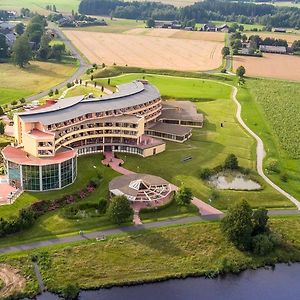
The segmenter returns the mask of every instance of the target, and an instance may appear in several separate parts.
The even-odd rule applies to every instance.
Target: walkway
[[[0,206],[3,205],[11,204],[12,200],[10,198],[9,200],[10,196],[11,195],[17,191],[17,189],[9,185],[9,184],[6,177],[2,176],[0,176]]]
[[[232,98],[235,103],[237,106],[236,118],[243,128],[256,140],[257,144],[256,150],[257,162],[257,170],[259,175],[271,186],[276,190],[287,198],[294,203],[298,210],[300,209],[300,202],[295,198],[291,195],[278,186],[267,177],[264,172],[263,165],[263,161],[266,154],[264,149],[264,145],[263,142],[260,137],[256,134],[246,125],[241,116],[241,111],[242,109],[240,104],[237,99],[237,97],[238,89],[232,85],[233,89]]]
[[[135,172],[133,172],[122,167],[120,166],[125,162],[122,160],[114,157],[114,154],[111,152],[104,152],[105,159],[101,161],[103,165],[108,165],[114,170],[119,173],[123,175],[135,174]],[[223,214],[222,212],[213,207],[201,200],[195,197],[194,197],[192,201],[193,204],[199,209],[199,213],[203,216],[215,215],[219,215],[222,216]],[[146,208],[147,206],[143,204],[139,203],[134,203],[132,206],[134,211],[133,222],[136,226],[137,225],[143,224],[142,223],[139,216],[139,212],[142,208]],[[170,184],[171,190],[173,191],[177,191],[178,187],[172,184]],[[164,203],[160,204],[163,205]]]

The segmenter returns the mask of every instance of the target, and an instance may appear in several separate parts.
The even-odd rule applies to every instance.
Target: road
[[[236,117],[241,126],[256,140],[257,144],[256,150],[257,162],[257,170],[259,175],[271,186],[276,190],[295,204],[299,211],[300,207],[300,202],[294,197],[284,190],[278,186],[265,175],[263,167],[263,161],[266,154],[265,150],[264,149],[264,145],[262,139],[256,134],[246,125],[241,116],[241,113],[242,109],[240,104],[237,99],[237,97],[238,89],[232,85],[233,89],[232,98],[235,103],[237,107]]]
[[[36,94],[25,98],[26,101],[29,102],[36,100],[37,100],[48,95],[50,89],[54,90],[56,89],[60,89],[66,86],[68,83],[73,82],[86,72],[86,71],[90,66],[85,60],[79,51],[74,46],[70,41],[56,25],[49,22],[49,28],[53,29],[56,33],[66,45],[66,48],[70,49],[71,52],[73,57],[77,59],[79,63],[79,66],[75,73],[65,81],[57,85],[50,88],[49,89]]]
[[[13,252],[30,250],[39,248],[44,247],[58,245],[73,242],[75,242],[99,238],[106,237],[118,234],[125,233],[135,232],[141,230],[147,230],[155,228],[159,228],[172,225],[185,225],[189,223],[193,223],[203,221],[216,221],[221,219],[224,215],[216,214],[218,215],[197,216],[193,216],[182,218],[161,221],[148,223],[140,225],[136,225],[98,231],[93,232],[81,235],[81,234],[58,238],[56,238],[30,243],[26,243],[8,247],[0,248],[0,254],[5,254]],[[300,215],[300,210],[272,210],[268,211],[269,215]]]

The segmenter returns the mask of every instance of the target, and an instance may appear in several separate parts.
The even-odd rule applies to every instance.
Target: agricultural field
[[[264,53],[263,57],[238,56],[234,56],[233,65],[234,70],[241,65],[246,68],[246,75],[250,76],[259,77],[266,77],[287,80],[296,81],[300,81],[300,56],[285,55],[275,54],[268,54]]]
[[[17,100],[23,97],[26,97],[31,95],[48,89],[65,80],[75,72],[76,66],[75,64],[63,64],[32,61],[29,66],[22,69],[11,64],[0,64],[0,105],[11,102],[13,100]]]
[[[223,46],[223,42],[218,42],[198,40],[193,40],[187,39],[185,40],[174,38],[167,39],[163,37],[157,37],[141,35],[117,34],[94,32],[86,33],[82,31],[77,31],[69,30],[64,32],[67,36],[82,53],[86,56],[88,60],[94,63],[104,63],[107,65],[111,65],[115,64],[125,66],[125,65],[149,68],[160,68],[176,70],[191,70],[202,71],[216,69],[222,64],[222,59],[221,50]]]
[[[266,171],[270,178],[284,189],[288,191],[297,198],[300,199],[300,188],[299,184],[300,180],[300,153],[299,142],[300,138],[299,131],[299,122],[300,84],[291,82],[256,79],[247,79],[247,87],[241,89],[238,97],[243,107],[243,118],[251,129],[257,133],[263,140],[265,144],[267,152],[267,157],[265,161],[267,167],[271,160],[277,162],[277,167],[278,171],[274,172]]]

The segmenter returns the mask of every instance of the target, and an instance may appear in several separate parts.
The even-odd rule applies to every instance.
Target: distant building
[[[287,53],[287,48],[283,46],[274,46],[264,45],[260,45],[259,48],[260,51],[263,52],[268,53],[285,54]]]
[[[221,32],[229,32],[229,26],[226,24],[221,24],[223,25],[216,26],[216,31]]]
[[[159,28],[174,29],[180,29],[182,28],[182,24],[178,21],[162,21],[156,20],[155,23],[155,28]]]
[[[200,31],[210,31],[208,32],[216,31],[216,25],[209,23],[208,24],[204,24],[200,29]]]
[[[282,28],[274,28],[274,32],[285,33],[286,33],[286,29]]]
[[[2,34],[5,36],[7,45],[11,48],[14,43],[16,40],[16,35],[14,31],[15,25],[9,22],[0,22],[0,34]]]

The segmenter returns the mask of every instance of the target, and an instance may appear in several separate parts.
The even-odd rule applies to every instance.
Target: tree
[[[60,61],[61,60],[63,55],[65,52],[65,44],[56,44],[52,46],[51,51],[50,57],[58,61]]]
[[[150,18],[152,19],[148,19],[146,23],[146,24],[148,28],[154,28],[155,27],[155,23],[154,19]]]
[[[40,58],[42,60],[47,60],[49,58],[51,51],[51,47],[49,45],[51,39],[50,38],[47,34],[43,34],[42,38],[41,39],[40,46],[37,53],[38,58]]]
[[[271,252],[274,248],[274,243],[272,240],[271,236],[264,234],[258,234],[253,238],[252,247],[253,252],[257,255],[261,255],[262,256],[267,254]]]
[[[3,115],[4,115],[4,111],[2,106],[0,106],[0,116]]]
[[[246,72],[245,68],[243,66],[239,66],[236,71],[236,75],[241,78],[243,78]]]
[[[15,28],[15,32],[19,35],[22,35],[24,33],[25,29],[25,25],[22,23],[18,23]]]
[[[229,47],[224,47],[222,48],[222,52],[223,58],[224,58],[230,54],[230,50]]]
[[[62,289],[62,295],[64,299],[73,300],[73,299],[77,299],[78,295],[80,291],[78,284],[74,283],[69,283],[67,286]]]
[[[2,58],[6,58],[8,55],[8,46],[7,44],[5,35],[0,33],[0,59]]]
[[[1,120],[0,125],[0,135],[3,135],[5,132],[5,125]]]
[[[249,204],[244,200],[241,202],[235,204],[229,208],[227,213],[221,222],[221,228],[224,233],[229,240],[236,246],[240,249],[245,250],[249,250],[251,246],[253,226],[252,221],[252,210]]]
[[[187,205],[191,203],[193,197],[192,190],[190,188],[183,186],[176,192],[175,199],[178,205],[183,206]]]
[[[233,154],[229,154],[226,158],[224,164],[224,168],[226,169],[233,170],[237,170],[239,168],[238,161],[237,157]]]
[[[295,40],[292,45],[292,51],[295,52],[300,52],[300,40]]]
[[[108,215],[111,221],[116,224],[120,224],[132,219],[133,215],[133,210],[130,205],[129,200],[124,196],[116,196],[111,199],[108,210]]]
[[[27,64],[32,57],[32,53],[28,38],[24,35],[23,35],[18,38],[17,39],[13,46],[12,52],[12,56],[13,62],[17,65],[22,68]]]
[[[269,219],[268,215],[268,211],[264,208],[259,208],[253,212],[252,220],[253,224],[253,235],[261,234],[266,232],[268,229],[268,219]]]

